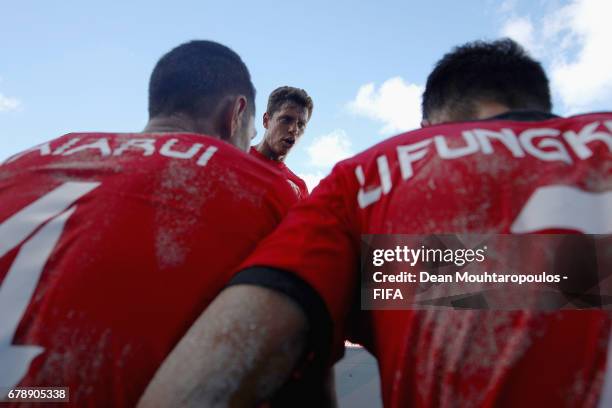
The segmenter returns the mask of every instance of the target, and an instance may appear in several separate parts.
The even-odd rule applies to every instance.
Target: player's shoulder
[[[256,192],[260,196],[272,191],[279,195],[294,195],[280,173],[243,151],[220,139],[202,134],[188,133],[112,133],[88,132],[86,133],[70,133],[42,143],[8,158],[3,165],[23,170],[48,165],[55,169],[58,163],[69,162],[72,169],[107,169],[111,165],[116,174],[124,175],[134,181],[141,177],[149,178],[152,173],[161,172],[167,177],[175,173],[187,171],[200,179],[206,178],[216,185],[215,189],[236,188],[244,193]]]
[[[287,166],[285,165],[283,169],[283,171],[287,176],[288,178],[297,183],[305,187],[306,185],[305,181],[298,175],[294,172]]]
[[[279,202],[283,205],[292,205],[296,200],[296,196],[285,175],[282,171],[270,165],[265,161],[261,159],[257,153],[253,153],[251,149],[247,152],[238,149],[228,144],[225,150],[227,156],[224,165],[228,168],[240,174],[242,179],[252,187],[258,189],[267,199]]]
[[[519,139],[524,132],[539,129],[551,129],[554,135],[561,135],[565,132],[584,133],[598,132],[601,138],[612,133],[612,112],[598,112],[579,114],[567,117],[560,117],[552,115],[542,115],[538,118],[530,113],[515,112],[516,114],[501,115],[500,117],[484,120],[446,123],[408,131],[386,139],[340,163],[340,167],[353,166],[375,160],[382,154],[396,154],[409,153],[431,143],[440,145],[449,139],[474,136],[477,140],[493,134],[485,132],[502,132],[510,137],[512,135]]]
[[[256,157],[262,157],[262,156],[257,150],[255,146],[250,146],[248,152],[249,155]]]

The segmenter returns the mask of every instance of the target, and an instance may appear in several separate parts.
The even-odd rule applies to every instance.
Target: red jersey
[[[300,200],[308,197],[309,193],[305,181],[298,176],[294,173],[286,166],[284,162],[270,159],[264,155],[259,152],[256,148],[252,146],[249,151],[250,155],[251,155],[267,163],[271,166],[280,171],[284,176],[289,184],[293,189],[295,193]]]
[[[360,272],[360,234],[522,233],[559,228],[591,233],[612,234],[612,113],[603,113],[533,122],[498,120],[438,125],[395,136],[336,166],[330,175],[322,181],[309,198],[294,207],[278,229],[259,246],[242,267],[265,266],[291,272],[309,284],[324,301],[334,325],[334,343],[338,349],[345,337],[364,345],[379,359],[383,399],[386,407],[595,407],[599,398],[604,377],[610,325],[608,315],[602,311],[567,311],[552,313],[521,311],[453,310],[360,310],[359,298]]]
[[[66,135],[8,159],[0,168],[0,387],[56,386],[69,387],[70,402],[77,406],[134,406],[159,365],[201,312],[225,285],[229,274],[278,223],[296,199],[291,189],[275,171],[223,141],[197,134],[114,134],[94,133]]]

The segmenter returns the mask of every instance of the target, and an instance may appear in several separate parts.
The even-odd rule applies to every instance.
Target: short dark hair
[[[453,121],[472,117],[475,112],[475,102],[496,102],[512,109],[529,109],[550,112],[552,107],[548,79],[540,63],[531,58],[519,44],[507,38],[490,42],[476,41],[455,48],[438,62],[428,78],[422,101],[423,118],[428,119],[434,111],[446,112]]]
[[[220,99],[229,94],[241,94],[246,97],[250,112],[254,112],[255,89],[251,81],[249,71],[239,55],[226,46],[212,41],[196,40],[179,45],[160,58],[152,72],[149,84],[149,117],[165,116],[177,113],[183,113],[193,116],[205,116],[211,113],[212,109],[219,103]]]
[[[308,113],[308,120],[311,117],[313,109],[313,102],[311,98],[304,89],[287,86],[283,86],[274,90],[269,97],[267,107],[267,113],[271,116],[282,107],[283,104],[287,102],[292,102],[307,109]]]

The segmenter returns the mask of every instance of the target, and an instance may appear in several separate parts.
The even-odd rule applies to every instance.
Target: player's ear
[[[421,121],[420,126],[421,124],[421,128],[424,128],[430,126],[431,124],[428,119],[423,118]]]
[[[238,136],[242,129],[243,124],[247,119],[247,100],[245,96],[241,95],[232,95],[226,97],[219,104],[219,112],[217,116],[217,122],[216,126],[220,139],[237,146]]]
[[[231,98],[229,106],[226,112],[226,123],[228,123],[229,141],[234,144],[237,139],[238,134],[243,131],[244,125],[248,119],[247,117],[248,103],[246,97],[243,95],[238,95]]]
[[[231,130],[232,136],[236,132],[242,129],[243,125],[247,119],[248,113],[247,114],[248,106],[247,98],[243,95],[238,95],[234,100],[233,104],[232,115],[232,125]]]
[[[269,112],[265,112],[263,116],[263,125],[265,129],[268,129],[270,117],[271,116],[267,113]]]

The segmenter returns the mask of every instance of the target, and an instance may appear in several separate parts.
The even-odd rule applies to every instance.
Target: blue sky
[[[612,4],[609,0],[535,1],[530,0],[480,1],[374,1],[245,2],[179,1],[84,2],[80,1],[28,1],[3,3],[0,22],[0,160],[33,145],[71,131],[140,131],[146,123],[146,90],[148,77],[158,57],[173,47],[190,39],[211,39],[228,45],[241,55],[251,71],[257,93],[258,139],[264,133],[260,122],[269,92],[282,84],[302,87],[312,95],[316,108],[303,138],[288,157],[287,164],[313,184],[330,170],[332,164],[389,136],[418,126],[420,93],[432,65],[453,46],[476,39],[492,39],[506,34],[518,40],[543,62],[551,78],[556,112],[561,114],[612,109],[612,55],[609,51],[612,27],[607,20],[612,14]]]

